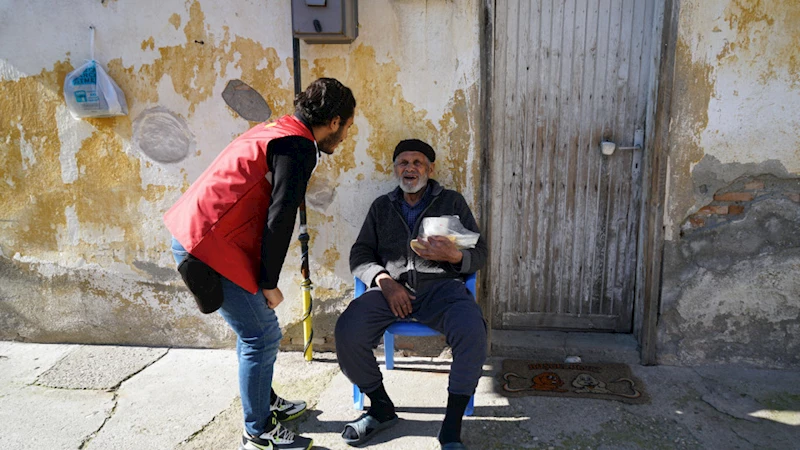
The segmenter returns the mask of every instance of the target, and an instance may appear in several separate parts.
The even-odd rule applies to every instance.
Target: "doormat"
[[[642,382],[633,376],[628,365],[615,363],[552,363],[524,360],[505,359],[503,363],[499,381],[502,395],[513,397],[533,395],[555,397],[590,398],[613,400],[634,404],[642,404],[649,403],[649,397]]]

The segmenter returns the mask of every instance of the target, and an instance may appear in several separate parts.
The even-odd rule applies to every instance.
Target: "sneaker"
[[[248,432],[244,432],[239,450],[310,450],[313,444],[312,439],[299,436],[284,427],[277,421],[273,415],[271,423],[275,425],[273,429],[258,436],[252,436]]]
[[[307,405],[305,401],[288,401],[276,395],[276,401],[271,406],[271,411],[276,415],[278,422],[284,422],[292,420],[300,416],[306,411]]]

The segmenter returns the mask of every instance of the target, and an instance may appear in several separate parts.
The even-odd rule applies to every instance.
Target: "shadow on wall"
[[[46,343],[106,344],[213,348],[232,347],[235,343],[234,337],[219,315],[211,317],[199,313],[191,296],[182,285],[130,280],[111,273],[100,274],[86,269],[68,269],[38,264],[25,264],[0,257],[0,340]],[[44,276],[43,272],[58,272]]]

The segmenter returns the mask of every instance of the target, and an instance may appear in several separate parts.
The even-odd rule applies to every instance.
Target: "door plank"
[[[621,179],[622,185],[621,199],[626,201],[620,204],[620,225],[621,229],[617,252],[617,262],[613,279],[612,307],[611,314],[618,314],[619,319],[615,331],[629,332],[634,274],[633,272],[635,256],[636,231],[638,227],[638,205],[633,192],[640,187],[639,180],[634,173],[634,160],[638,155],[634,152],[621,163],[628,166],[624,173],[631,173],[631,179],[627,180]],[[635,114],[642,94],[647,91],[640,84],[642,68],[642,51],[644,47],[644,15],[646,11],[646,4],[632,1],[624,6],[630,10],[630,16],[626,21],[630,27],[627,46],[628,50],[628,82],[637,81],[635,87],[630,88],[631,95],[626,95],[623,103],[620,129],[622,133],[621,140],[628,145],[634,145],[636,130],[644,125]]]
[[[666,76],[659,82],[661,54],[661,47],[665,51],[672,48],[668,45],[659,45],[664,28],[666,1],[657,5],[648,1],[645,13],[645,39],[649,39],[648,44],[643,50],[643,67],[647,68],[640,79],[640,83],[649,86],[637,108],[637,117],[642,117],[642,123],[646,125],[640,177],[641,192],[639,201],[640,205],[636,212],[639,223],[637,230],[636,254],[632,313],[633,321],[633,331],[642,343],[642,362],[649,362],[651,346],[648,337],[642,332],[645,317],[644,310],[646,286],[649,281],[644,268],[652,266],[661,267],[658,262],[645,262],[649,246],[644,243],[648,235],[648,219],[653,211],[657,212],[658,208],[651,209],[646,207],[650,183],[648,165],[652,160],[648,155],[655,150],[655,132],[659,125],[656,116],[655,100],[660,83],[670,77]],[[651,172],[656,177],[658,172]],[[665,63],[670,62],[668,57]]]
[[[538,167],[536,171],[537,179],[536,185],[537,193],[536,200],[537,208],[536,225],[537,233],[536,248],[538,267],[535,280],[534,289],[537,293],[533,310],[546,312],[548,295],[547,284],[547,270],[549,266],[549,254],[547,246],[549,235],[548,221],[542,219],[550,217],[548,201],[549,191],[549,175],[551,171],[551,155],[546,145],[547,137],[550,131],[550,122],[549,115],[552,109],[552,95],[549,95],[552,63],[551,56],[552,14],[552,6],[553,0],[542,0],[540,14],[540,31],[539,44],[540,48],[539,99],[537,106],[537,138],[536,142]]]
[[[630,238],[625,253],[625,262],[623,283],[622,300],[615,331],[628,333],[632,331],[635,287],[635,277],[637,246],[636,232],[639,228],[639,221],[642,197],[642,150],[634,150],[631,165],[631,198],[629,212],[629,219],[627,223]]]
[[[509,78],[506,89],[513,88],[507,96],[510,114],[507,141],[507,148],[509,152],[504,173],[506,180],[507,192],[504,201],[508,199],[508,207],[517,217],[507,226],[507,262],[506,277],[508,278],[507,295],[510,300],[509,305],[510,310],[517,310],[524,307],[518,295],[515,295],[516,288],[521,282],[517,268],[518,260],[518,239],[520,204],[520,163],[522,156],[522,145],[524,121],[521,113],[525,105],[525,100],[528,94],[524,88],[526,84],[524,76],[520,71],[520,66],[525,65],[524,56],[519,52],[527,47],[525,32],[527,25],[520,14],[528,4],[525,0],[518,0],[509,11],[509,34],[513,34],[513,47],[510,47],[508,69]]]
[[[491,217],[495,218],[490,239],[492,246],[491,251],[494,256],[490,267],[492,283],[490,289],[491,295],[495,304],[493,309],[493,323],[501,323],[503,312],[508,310],[508,303],[511,297],[506,294],[507,278],[504,270],[508,265],[504,263],[508,245],[505,241],[503,231],[507,222],[512,220],[507,214],[503,214],[504,206],[505,180],[503,176],[507,152],[505,142],[508,131],[506,96],[508,50],[510,37],[507,24],[510,12],[508,2],[513,0],[497,0],[495,12],[495,33],[498,37],[495,42],[494,55],[494,72],[492,90],[496,105],[492,110],[493,116],[492,121],[494,129],[492,142],[493,158],[496,163],[491,166],[491,178],[493,198],[489,203],[491,207]]]
[[[608,127],[606,123],[611,110],[608,105],[611,100],[608,95],[609,72],[612,68],[609,51],[611,30],[611,0],[600,0],[600,13],[598,17],[598,49],[596,62],[598,69],[595,80],[594,113],[595,126],[592,143],[595,149],[588,155],[591,162],[591,184],[594,188],[593,199],[588,205],[587,216],[590,222],[586,235],[589,248],[587,264],[591,269],[586,272],[586,299],[589,313],[601,314],[599,295],[600,279],[603,275],[601,270],[605,240],[604,220],[606,208],[607,190],[607,159],[600,154],[598,147],[599,142],[608,136]]]
[[[579,314],[589,312],[589,303],[583,300],[587,298],[586,273],[591,267],[586,257],[589,246],[587,234],[590,216],[587,214],[590,203],[594,197],[594,190],[591,186],[592,155],[597,152],[596,144],[598,137],[594,131],[595,127],[594,107],[595,91],[594,84],[597,72],[597,55],[598,33],[600,10],[598,2],[589,2],[586,21],[586,31],[584,64],[585,70],[581,102],[582,106],[580,121],[580,134],[579,143],[580,155],[578,167],[579,187],[576,205],[576,214],[578,218],[574,232],[576,247],[577,270],[573,274],[571,279],[576,287],[574,300],[578,305],[577,310]]]
[[[523,150],[525,157],[523,167],[522,189],[523,193],[522,203],[524,207],[522,215],[524,219],[521,229],[519,247],[521,253],[519,257],[520,285],[520,300],[521,310],[528,310],[532,309],[531,300],[535,294],[533,289],[532,276],[538,269],[535,241],[537,237],[534,182],[536,178],[537,156],[536,150],[537,128],[536,117],[539,94],[537,78],[540,67],[541,0],[529,1],[527,14],[520,13],[520,17],[526,17],[528,26],[528,36],[526,58],[525,89],[529,94],[524,110],[524,121],[525,133]]]
[[[523,212],[525,208],[524,202],[525,162],[527,156],[526,145],[527,124],[529,119],[527,112],[531,95],[527,88],[528,69],[528,48],[530,44],[530,23],[527,19],[530,11],[530,1],[520,1],[517,12],[517,27],[518,45],[516,53],[515,77],[517,81],[517,125],[513,131],[511,147],[514,156],[511,171],[511,184],[515,210],[518,216],[517,223],[523,220],[523,225],[516,228],[514,236],[515,242],[510,257],[513,272],[511,289],[518,290],[518,287],[526,284],[521,276],[527,263],[520,242],[521,237],[520,229],[526,229],[530,226],[524,222]],[[513,295],[514,300],[513,305],[513,310],[527,309],[527,299],[519,295]]]
[[[564,292],[566,308],[565,312],[574,314],[580,310],[578,299],[580,284],[572,281],[579,277],[582,259],[579,250],[583,241],[575,235],[582,222],[582,216],[579,212],[583,203],[582,190],[578,187],[582,185],[581,171],[583,159],[581,155],[582,151],[581,145],[584,128],[582,118],[584,107],[584,92],[586,69],[586,48],[588,19],[589,15],[587,2],[577,1],[574,16],[574,26],[575,30],[572,72],[574,76],[571,86],[570,96],[572,100],[571,114],[567,119],[570,124],[568,165],[566,221],[567,226],[564,232],[564,254],[569,256],[562,269],[560,275],[567,280],[567,287]]]
[[[566,248],[567,230],[571,230],[571,224],[568,220],[567,208],[569,207],[567,192],[569,172],[569,140],[573,122],[569,119],[572,105],[571,90],[573,75],[573,54],[575,26],[575,0],[567,0],[560,3],[561,7],[562,39],[559,46],[560,60],[560,72],[557,103],[558,110],[557,117],[557,131],[554,150],[557,160],[554,184],[554,195],[556,210],[554,225],[555,234],[554,251],[553,291],[554,311],[559,313],[566,312],[567,306],[564,289],[565,285],[563,275],[565,265],[569,264],[568,252]]]
[[[542,231],[540,218],[543,214],[544,208],[541,179],[542,170],[545,160],[541,142],[545,130],[544,115],[546,98],[544,94],[545,90],[542,82],[545,78],[547,63],[542,37],[545,32],[544,3],[550,0],[535,0],[531,23],[535,24],[536,33],[534,34],[536,41],[531,43],[531,47],[535,49],[536,59],[536,72],[531,75],[530,80],[532,84],[531,89],[536,99],[533,105],[533,116],[532,120],[533,134],[529,145],[533,155],[533,166],[530,171],[532,178],[530,185],[530,209],[532,213],[529,217],[530,222],[531,238],[527,243],[532,260],[532,269],[528,276],[530,288],[528,300],[529,310],[537,310],[542,307],[543,270],[546,263],[545,254],[541,245],[542,237]]]
[[[559,50],[562,34],[562,1],[554,0],[549,3],[549,10],[545,17],[549,17],[550,32],[546,37],[545,46],[549,64],[547,89],[545,95],[547,99],[546,130],[543,143],[544,153],[547,157],[546,172],[544,180],[545,214],[546,223],[543,243],[547,257],[547,263],[544,268],[544,283],[543,294],[546,312],[554,312],[554,292],[553,274],[557,266],[557,256],[554,248],[557,232],[555,228],[553,219],[556,212],[556,172],[558,164],[556,152],[556,141],[558,122],[558,92],[560,79],[561,55]]]
[[[600,309],[606,314],[613,314],[616,301],[619,297],[616,286],[620,249],[625,239],[624,232],[625,210],[623,206],[627,199],[623,197],[625,193],[625,188],[630,182],[628,177],[629,171],[625,170],[625,162],[630,160],[630,151],[617,150],[614,155],[607,157],[610,169],[608,211],[606,218],[606,241],[603,285],[601,297],[603,307]],[[628,83],[630,72],[630,55],[633,5],[630,0],[615,0],[615,9],[612,13],[612,29],[617,30],[616,40],[610,43],[614,55],[613,84],[609,87],[613,94],[613,105],[611,139],[620,146],[632,146],[633,136],[625,134],[625,120],[628,95]]]

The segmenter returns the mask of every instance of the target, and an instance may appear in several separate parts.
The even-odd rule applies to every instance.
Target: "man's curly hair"
[[[356,102],[351,90],[334,78],[319,78],[308,86],[305,91],[297,95],[294,102],[296,114],[306,121],[311,126],[318,126],[327,124],[338,116],[343,124],[353,116]]]

